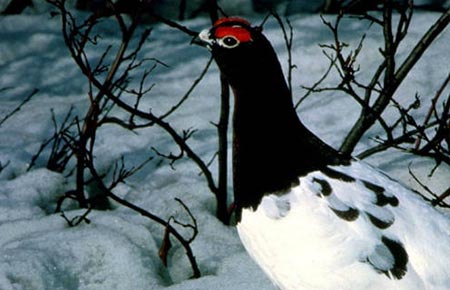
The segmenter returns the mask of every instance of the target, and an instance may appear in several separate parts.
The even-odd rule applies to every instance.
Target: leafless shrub
[[[296,107],[313,93],[328,91],[337,91],[342,92],[354,99],[361,107],[359,117],[345,138],[339,149],[346,154],[353,153],[357,144],[376,122],[383,128],[383,134],[377,137],[378,145],[360,152],[356,156],[362,159],[391,148],[396,148],[417,155],[435,159],[436,167],[443,163],[450,165],[449,143],[450,135],[450,117],[449,113],[450,103],[450,95],[446,99],[442,96],[444,89],[448,87],[450,75],[444,76],[442,84],[433,98],[427,116],[423,122],[418,122],[412,113],[422,105],[419,97],[415,96],[406,107],[397,102],[395,98],[398,89],[408,74],[432,43],[444,30],[450,22],[450,9],[444,12],[424,34],[401,63],[398,57],[398,48],[406,36],[413,16],[413,1],[401,1],[383,0],[381,14],[372,14],[366,11],[358,16],[349,16],[357,19],[370,22],[382,31],[384,38],[384,44],[379,50],[382,56],[382,60],[377,68],[371,72],[371,80],[367,83],[361,82],[358,77],[359,68],[358,58],[363,48],[365,36],[364,34],[355,48],[351,49],[348,44],[341,41],[339,30],[341,21],[345,16],[343,12],[337,15],[334,23],[322,17],[323,23],[327,26],[334,36],[333,43],[321,45],[324,54],[329,60],[329,66],[320,79],[310,87],[306,87],[307,93],[297,101]],[[385,120],[382,115],[385,110],[390,104],[398,109],[398,118],[394,120]],[[335,72],[339,75],[340,83],[332,86],[325,86],[325,81],[330,74]],[[449,194],[443,193],[439,198],[443,200]],[[432,204],[442,204],[440,201]]]
[[[168,242],[170,236],[174,237],[184,248],[192,267],[194,277],[200,277],[200,272],[190,246],[198,231],[195,219],[185,204],[177,200],[189,214],[193,223],[189,227],[196,231],[191,238],[185,239],[172,224],[184,227],[189,225],[172,218],[166,220],[117,196],[113,191],[118,184],[123,183],[153,159],[149,152],[149,157],[140,164],[131,168],[126,167],[124,157],[120,158],[113,166],[108,178],[106,174],[99,173],[95,165],[95,143],[102,126],[113,125],[132,131],[153,126],[158,126],[165,130],[180,148],[180,153],[176,155],[172,154],[164,157],[174,162],[186,154],[199,165],[211,186],[215,184],[210,171],[200,158],[189,146],[187,142],[195,131],[186,130],[179,134],[166,120],[187,100],[208,69],[211,61],[207,62],[204,70],[184,95],[166,112],[158,116],[148,111],[141,110],[141,102],[152,89],[153,85],[146,81],[156,67],[166,65],[156,59],[140,58],[138,54],[151,33],[150,28],[137,33],[140,20],[139,13],[132,15],[130,21],[124,19],[123,15],[117,11],[115,4],[108,0],[108,6],[118,26],[122,40],[118,47],[107,46],[99,59],[93,60],[89,54],[90,48],[98,46],[102,37],[96,34],[96,28],[102,16],[95,13],[86,19],[77,19],[66,9],[65,0],[47,0],[57,9],[62,21],[62,36],[71,56],[81,73],[85,75],[88,84],[87,101],[89,105],[83,117],[74,116],[70,110],[65,119],[58,125],[53,114],[54,135],[42,144],[36,159],[46,146],[51,146],[51,151],[47,166],[63,173],[70,160],[74,160],[75,188],[65,193],[58,202],[57,209],[70,226],[75,226],[82,222],[89,222],[88,215],[92,208],[101,207],[105,199],[111,199],[126,207],[163,226],[167,232],[162,247]],[[63,204],[66,199],[76,200],[81,208],[87,208],[83,215],[72,218],[67,217],[63,210]],[[88,185],[94,186],[97,192],[97,196],[89,197],[84,193]],[[131,87],[131,79],[137,75],[140,77],[137,87]],[[125,117],[113,113],[115,109],[127,113]],[[139,76],[135,71],[142,68],[144,72]]]

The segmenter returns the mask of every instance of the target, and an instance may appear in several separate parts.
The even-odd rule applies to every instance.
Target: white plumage
[[[237,227],[244,246],[254,259],[280,289],[287,290],[333,289],[346,290],[450,290],[450,224],[449,219],[427,204],[415,193],[364,163],[359,161],[353,161],[347,166],[328,167],[325,171],[315,171],[299,178],[300,184],[285,193],[265,195],[255,212],[250,208],[243,209],[241,220]]]

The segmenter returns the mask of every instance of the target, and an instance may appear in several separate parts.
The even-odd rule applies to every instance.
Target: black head
[[[202,31],[199,36],[201,40],[205,42],[210,50],[220,69],[226,76],[231,85],[236,89],[242,88],[242,85],[247,86],[254,86],[256,82],[272,79],[274,73],[282,75],[277,57],[270,43],[262,33],[261,27],[253,27],[247,20],[236,17],[223,18],[218,20],[211,29],[207,29]],[[271,75],[266,75],[268,71]]]

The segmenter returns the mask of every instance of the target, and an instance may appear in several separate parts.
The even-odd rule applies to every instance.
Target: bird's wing
[[[450,286],[450,220],[425,203],[412,191],[392,180],[387,176],[359,161],[353,161],[350,165],[329,167],[311,173],[300,178],[300,185],[285,193],[266,195],[256,210],[244,209],[238,229],[242,240],[248,251],[275,282],[283,289],[330,289],[403,289],[438,289]]]

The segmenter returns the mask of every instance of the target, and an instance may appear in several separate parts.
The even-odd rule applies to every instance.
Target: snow
[[[275,289],[243,249],[234,227],[223,226],[214,216],[215,201],[197,167],[187,159],[178,160],[174,170],[152,151],[152,146],[165,153],[179,152],[166,133],[155,127],[131,133],[114,126],[100,128],[96,145],[96,164],[101,172],[111,172],[114,162],[124,155],[127,166],[136,166],[152,155],[154,159],[143,170],[115,189],[116,194],[166,219],[173,216],[182,221],[189,221],[187,214],[173,198],[179,198],[189,207],[198,222],[199,235],[191,245],[203,276],[199,279],[189,279],[192,272],[182,247],[174,240],[168,259],[168,268],[164,267],[157,254],[163,238],[164,228],[115,203],[109,211],[94,210],[87,216],[90,221],[71,228],[60,215],[54,213],[57,201],[64,192],[73,189],[73,178],[45,169],[45,157],[49,155],[48,147],[34,167],[27,172],[32,157],[38,150],[41,143],[53,134],[50,109],[54,111],[57,120],[62,121],[71,106],[81,117],[87,108],[87,83],[70,58],[61,37],[58,17],[35,14],[0,17],[0,87],[0,117],[9,113],[37,87],[40,92],[18,112],[0,126],[0,163],[7,165],[0,173],[0,290],[35,290],[168,289],[172,290],[249,289],[271,290]],[[155,69],[150,79],[155,86],[148,99],[143,100],[143,108],[151,108],[155,114],[163,113],[178,101],[201,71],[210,56],[205,49],[188,45],[191,39],[167,27],[156,25],[142,52],[143,57],[155,57],[169,66]],[[209,160],[216,151],[215,127],[210,123],[217,121],[219,114],[218,71],[214,64],[204,79],[181,109],[168,120],[178,130],[193,128],[198,130],[189,143],[204,160]],[[295,33],[293,57],[296,65],[293,82],[296,96],[305,94],[299,85],[311,85],[320,78],[329,64],[317,44],[331,42],[331,35],[322,24],[318,15],[298,15],[291,18]],[[335,94],[325,93],[312,96],[303,103],[299,112],[304,123],[330,144],[337,146],[357,116],[359,107],[351,100]],[[423,108],[416,113],[423,117],[427,103],[448,71],[450,35],[447,30],[433,45],[410,75],[398,94],[407,101],[417,90],[423,97]],[[391,150],[367,160],[411,187],[419,188],[408,173],[408,164],[437,193],[448,188],[449,167],[441,166],[431,178],[426,177],[434,165],[433,161],[421,159]],[[364,31],[368,34],[365,44],[367,48],[361,58],[361,74],[376,66],[380,58],[377,47],[382,36],[362,22],[346,22],[342,37],[355,45]],[[439,14],[421,12],[416,14],[406,44],[400,49],[403,56]],[[284,66],[287,58],[281,33],[276,23],[271,19],[264,28],[279,54]],[[110,19],[101,25],[103,47],[110,43],[117,44],[120,39]],[[85,214],[74,203],[66,202],[64,206],[66,217],[71,218]],[[184,22],[186,26],[197,31],[209,26],[207,18]],[[370,139],[382,131],[375,127],[356,149],[360,151],[375,143]],[[253,23],[260,23],[263,17],[253,16]],[[180,227],[180,232],[187,236],[192,233]],[[330,76],[329,84],[336,82],[336,76]],[[92,54],[97,58],[102,52],[94,50]],[[38,11],[46,11],[39,4]]]

